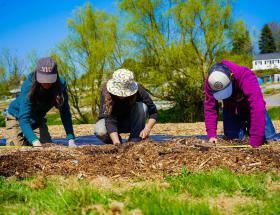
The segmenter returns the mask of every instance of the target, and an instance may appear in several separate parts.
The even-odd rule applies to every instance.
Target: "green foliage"
[[[123,0],[119,2],[119,8],[125,13],[127,22],[125,29],[130,37],[133,45],[136,60],[126,64],[132,70],[137,71],[137,79],[146,86],[154,96],[165,100],[174,101],[181,121],[193,121],[203,119],[203,113],[202,109],[204,96],[203,91],[204,80],[208,70],[216,61],[218,54],[225,51],[227,35],[232,31],[233,21],[232,23],[231,6],[227,1],[219,1],[215,0],[207,1],[203,0],[181,1],[169,1],[160,0],[156,1],[146,0]]]
[[[280,120],[280,107],[274,107],[269,109],[268,110],[269,116],[270,116],[272,120]]]
[[[8,49],[1,49],[0,52],[0,99],[4,99],[11,95],[10,90],[15,89],[19,87],[21,78],[22,78],[23,72],[23,63],[16,54],[11,53]]]
[[[1,113],[0,116],[0,127],[5,127],[5,119]]]
[[[271,95],[279,93],[280,91],[279,89],[271,88],[270,89],[266,89],[263,93],[266,95]]]
[[[126,183],[112,183],[109,188],[103,188],[88,181],[75,178],[52,177],[46,178],[40,177],[36,177],[32,179],[17,180],[14,178],[0,178],[0,213],[11,214],[15,213],[20,214],[29,214],[33,212],[40,214],[93,214],[98,213],[94,208],[108,212],[112,201],[124,202],[123,214],[127,214],[135,209],[140,209],[143,214],[224,214],[225,212],[237,214],[279,214],[280,197],[279,192],[270,185],[279,186],[280,177],[276,175],[272,175],[268,173],[262,173],[253,175],[239,174],[235,174],[226,170],[215,170],[208,172],[200,172],[192,173],[183,168],[181,175],[175,176],[167,176],[165,180],[150,182],[141,181],[133,183],[131,180],[129,188]],[[225,207],[223,211],[214,204],[213,199],[219,199],[222,196],[227,197],[234,210],[232,211]],[[244,199],[244,201],[234,203],[235,197]]]
[[[230,51],[224,51],[226,52],[219,53],[217,56],[217,60],[218,62],[224,59],[227,60],[234,62],[238,64],[246,67],[250,69],[251,67],[252,69],[252,64],[253,56],[248,54],[244,54],[238,55],[240,54],[234,54]]]
[[[262,77],[268,75],[276,74],[280,74],[280,69],[275,68],[275,69],[260,70],[254,70],[254,72],[258,77]]]
[[[8,84],[6,78],[6,71],[3,65],[1,66],[0,64],[0,98],[1,98],[9,94],[9,89]]]
[[[249,34],[249,32],[246,27],[244,21],[240,21],[237,21],[233,26],[231,34],[232,40],[232,54],[239,55],[251,55],[252,53],[252,45],[251,40]]]
[[[270,29],[272,32],[273,37],[276,45],[276,51],[279,52],[280,52],[280,25],[276,22],[274,21],[268,24]]]
[[[94,121],[98,116],[100,93],[101,87],[115,69],[122,67],[127,68],[134,72],[136,80],[146,88],[155,97],[175,103],[174,113],[170,120],[190,122],[203,120],[203,105],[204,95],[203,90],[205,78],[210,67],[222,59],[227,59],[250,68],[252,59],[251,52],[252,47],[248,31],[243,21],[234,21],[232,14],[232,2],[225,0],[192,0],[188,1],[174,0],[170,1],[164,0],[122,0],[117,2],[121,13],[120,17],[114,16],[103,11],[96,10],[88,3],[76,11],[74,16],[68,20],[69,36],[53,50],[51,55],[57,62],[59,66],[59,73],[67,80],[69,98],[72,114],[79,123],[89,123]],[[0,93],[7,92],[9,85],[5,85],[1,78],[8,70],[0,64]],[[21,70],[16,57],[9,70],[16,73]],[[30,56],[30,69],[34,68],[37,55],[34,51]]]
[[[179,115],[181,115],[176,109],[176,108],[172,107],[174,108],[172,108],[165,110],[158,110],[158,118],[157,122],[160,123],[176,123],[181,122],[181,118],[183,118]]]
[[[271,53],[276,52],[276,45],[273,37],[272,32],[268,25],[267,24],[262,28],[261,35],[259,42],[259,45],[260,53]]]
[[[10,52],[11,51],[7,49],[4,49],[0,50],[0,91],[3,90],[0,94],[5,95],[9,95],[8,91],[12,89],[17,88],[19,87],[21,78],[23,74],[24,66],[23,62],[21,61],[17,55]]]
[[[121,58],[121,48],[118,46],[120,42],[119,39],[117,25],[117,18],[102,11],[94,10],[88,2],[85,6],[77,10],[74,18],[68,20],[69,29],[71,33],[67,39],[59,45],[52,55],[56,60],[60,66],[60,72],[66,79],[69,85],[68,89],[72,110],[79,118],[80,122],[88,123],[97,117],[101,85],[105,81],[107,72],[115,68],[117,64],[117,60]],[[87,113],[89,111],[82,111],[83,107],[89,109],[91,118]]]

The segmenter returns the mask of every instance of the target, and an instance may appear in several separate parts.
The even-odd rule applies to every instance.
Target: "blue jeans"
[[[250,122],[250,115],[246,118],[241,118],[241,116],[237,115],[231,111],[224,109],[223,112],[223,117],[224,133],[227,138],[234,139],[243,139],[246,134],[249,134]],[[269,116],[267,111],[265,111],[266,116],[265,117],[265,140],[272,140],[276,138],[276,132],[271,120]]]

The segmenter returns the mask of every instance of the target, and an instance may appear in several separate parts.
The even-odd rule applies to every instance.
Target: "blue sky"
[[[73,17],[74,11],[79,7],[85,4],[88,1],[78,0],[0,0],[0,48],[7,48],[18,53],[19,56],[25,56],[33,50],[37,51],[39,56],[47,55],[48,51],[61,41],[67,36],[67,19]],[[94,7],[113,13],[116,13],[116,7],[114,1],[109,0],[99,1],[92,0],[91,2]]]
[[[18,56],[24,57],[33,50],[37,51],[39,56],[47,55],[48,51],[61,41],[67,36],[67,27],[66,23],[67,19],[72,17],[75,10],[87,2],[82,0],[0,0],[0,48],[7,48],[14,52],[17,52]],[[259,32],[263,25],[272,21],[276,21],[280,24],[279,6],[280,4],[278,0],[235,0],[234,7],[234,16],[239,19],[244,19],[247,26],[248,27],[255,42],[257,41]],[[94,7],[112,13],[117,13],[115,1],[111,0],[90,0]]]

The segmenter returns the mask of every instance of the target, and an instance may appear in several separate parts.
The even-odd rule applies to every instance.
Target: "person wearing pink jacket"
[[[249,69],[226,60],[222,60],[221,62],[216,64],[209,70],[204,87],[205,97],[204,106],[205,124],[209,142],[213,143],[217,143],[217,136],[218,106],[218,100],[223,100],[223,118],[224,134],[226,138],[233,139],[243,139],[247,133],[249,136],[249,142],[251,146],[256,147],[260,146],[267,140],[273,139],[276,135],[275,129],[269,116],[266,110],[265,103],[256,75]]]

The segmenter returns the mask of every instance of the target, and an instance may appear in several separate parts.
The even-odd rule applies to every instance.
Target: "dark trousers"
[[[117,129],[119,134],[122,133],[130,133],[130,135],[128,141],[132,141],[136,142],[142,140],[139,136],[141,131],[144,130],[146,117],[147,107],[144,103],[138,102],[136,102],[127,116],[118,119]],[[94,131],[95,135],[101,140],[105,143],[112,144],[112,141],[107,131],[105,123],[105,119],[101,119],[96,123]],[[121,142],[121,137],[120,140]]]

